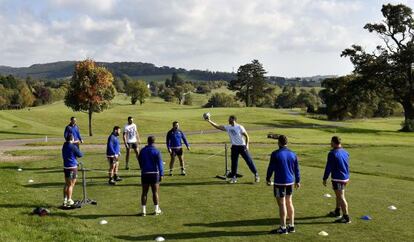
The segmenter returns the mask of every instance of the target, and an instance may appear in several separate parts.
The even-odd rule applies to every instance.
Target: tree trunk
[[[93,114],[91,107],[88,112],[89,126],[89,136],[93,136],[92,129],[92,112]]]
[[[408,132],[414,132],[414,103],[411,102],[410,98],[406,98],[401,104],[402,104],[404,111],[404,116],[405,118],[403,126],[401,130],[401,131]]]

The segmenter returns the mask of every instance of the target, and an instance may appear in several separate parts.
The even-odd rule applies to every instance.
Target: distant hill
[[[171,74],[175,72],[187,78],[184,79],[195,80],[222,80],[229,81],[234,78],[234,74],[225,72],[216,72],[196,70],[188,70],[181,68],[170,67],[166,66],[158,67],[151,63],[133,62],[114,62],[110,63],[106,62],[97,62],[98,65],[104,66],[112,72],[114,76],[119,77],[126,75],[133,77],[140,77],[142,76],[152,80],[155,78],[150,78],[148,77],[155,76],[160,77],[171,76]],[[35,64],[28,67],[19,67],[19,68],[4,66],[0,66],[0,75],[8,75],[10,74],[20,78],[25,78],[30,76],[33,79],[62,79],[69,78],[72,76],[76,61],[61,61],[59,62],[40,64]]]
[[[147,81],[163,81],[174,73],[178,73],[184,80],[199,80],[203,81],[220,80],[229,81],[235,78],[235,73],[197,70],[188,70],[181,68],[170,67],[166,66],[158,67],[151,63],[133,62],[96,62],[100,65],[104,66],[110,70],[115,77],[121,77],[127,75],[133,78],[146,80]],[[18,67],[0,66],[0,75],[12,75],[21,78],[44,79],[48,80],[59,79],[66,79],[72,76],[76,61],[60,61],[58,62],[39,64],[35,64],[28,67]],[[335,76],[330,75],[323,76],[317,75],[319,76],[290,78],[274,76],[269,76],[267,81],[282,86],[287,85],[310,86],[320,86],[321,80]]]

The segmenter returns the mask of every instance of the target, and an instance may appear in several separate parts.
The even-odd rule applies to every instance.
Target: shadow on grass
[[[21,135],[48,135],[44,133],[32,133],[24,132],[8,131],[0,131],[0,134],[6,134]]]
[[[167,240],[192,240],[202,238],[207,238],[230,237],[243,237],[252,236],[265,235],[269,234],[269,231],[208,231],[206,232],[197,232],[191,233],[187,232],[179,233],[165,234],[161,234]],[[132,236],[115,236],[115,238],[124,240],[133,241],[145,241],[152,240],[161,235],[159,234],[150,234],[152,235]]]
[[[3,170],[17,170],[18,168],[22,168],[22,172],[27,171],[38,171],[57,172],[57,170],[60,170],[62,172],[63,172],[63,168],[61,166],[51,167],[34,167],[32,168],[28,167],[28,168],[17,165],[11,165],[9,166],[1,166],[0,169]]]
[[[208,181],[206,182],[164,182],[160,184],[161,187],[178,186],[195,186],[212,185],[221,185],[226,183],[223,181]]]
[[[257,122],[253,124],[273,127],[278,128],[291,128],[314,129],[319,129],[326,132],[333,133],[356,133],[375,134],[381,132],[387,132],[396,133],[397,131],[378,130],[372,129],[353,128],[347,127],[341,123],[333,124],[325,124],[327,125],[320,124],[308,123],[302,122],[298,120],[274,120],[274,122],[272,123]]]
[[[280,222],[279,218],[266,218],[262,219],[243,220],[227,221],[223,221],[211,223],[196,223],[184,224],[184,226],[188,226],[192,227],[194,226],[209,227],[229,227],[250,226],[265,226],[278,225]],[[315,224],[332,223],[332,220],[331,222],[309,221],[308,220],[320,219],[321,218],[326,218],[325,214],[324,216],[315,216],[305,217],[295,218],[295,224]]]
[[[97,219],[101,218],[118,217],[139,217],[137,213],[133,214],[100,214],[82,215],[73,215],[69,213],[61,212],[55,212],[50,214],[50,216],[55,217],[69,217],[81,219]]]

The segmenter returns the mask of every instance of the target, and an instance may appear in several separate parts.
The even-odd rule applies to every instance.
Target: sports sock
[[[289,227],[294,227],[294,224],[289,224]]]
[[[279,226],[283,229],[286,229],[286,226]]]
[[[159,211],[159,205],[155,205],[155,211]]]
[[[143,205],[142,208],[142,213],[146,213],[146,205]]]

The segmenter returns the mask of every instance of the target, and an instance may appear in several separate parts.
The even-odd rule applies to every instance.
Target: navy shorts
[[[342,182],[332,181],[332,184],[333,190],[345,190],[346,184],[347,184],[346,182]]]
[[[118,160],[114,158],[116,157],[107,157],[108,161],[110,165],[117,163],[118,161]]]
[[[292,195],[293,191],[293,185],[284,186],[278,185],[274,185],[274,196],[278,198],[282,198],[286,196],[287,195]]]
[[[141,183],[144,184],[156,184],[160,183],[160,177],[158,173],[145,173],[141,175]]]
[[[65,167],[64,172],[65,178],[70,178],[68,179],[72,180],[77,178],[77,168],[72,168],[66,169]]]
[[[134,149],[137,149],[138,147],[137,143],[127,143],[128,149],[132,149],[130,148]]]
[[[171,155],[174,156],[182,156],[183,152],[183,149],[181,148],[171,148]]]

